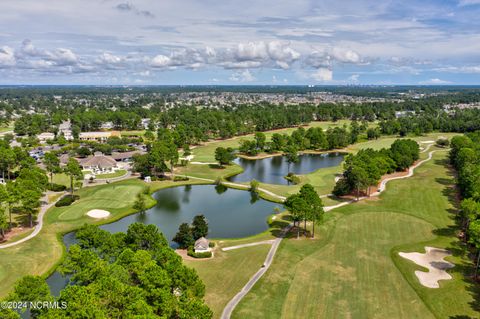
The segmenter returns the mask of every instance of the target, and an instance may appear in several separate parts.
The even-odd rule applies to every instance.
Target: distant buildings
[[[69,141],[74,139],[71,128],[71,122],[69,121],[65,121],[60,124],[58,128],[58,133],[59,135],[63,135],[65,139]]]
[[[396,111],[395,113],[395,117],[398,119],[399,118],[409,117],[407,116],[415,115],[415,111]]]
[[[44,143],[48,141],[48,140],[52,140],[55,139],[55,134],[53,133],[48,132],[44,132],[44,133],[39,134],[38,133],[37,138],[40,142],[40,143]]]

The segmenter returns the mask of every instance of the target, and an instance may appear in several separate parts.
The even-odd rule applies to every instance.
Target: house
[[[142,118],[141,120],[141,124],[144,129],[147,130],[149,127],[151,121],[150,118]]]
[[[44,133],[39,134],[38,133],[37,138],[40,142],[40,143],[44,143],[49,140],[53,140],[55,138],[55,134],[53,133],[48,132],[44,132]]]
[[[116,136],[116,137],[120,137],[120,132],[116,131],[109,131],[107,132],[81,132],[79,135],[79,139],[83,141],[92,141],[105,142],[108,138]]]
[[[114,126],[113,122],[109,121],[108,122],[104,122],[102,123],[100,128],[102,129],[109,130],[114,128]]]
[[[91,170],[95,174],[111,173],[117,170],[117,162],[111,156],[107,156],[100,152],[95,152],[93,156],[90,156],[80,161],[80,166],[85,170]]]
[[[199,253],[208,252],[210,251],[209,242],[205,237],[202,237],[195,241],[194,248],[195,253]]]

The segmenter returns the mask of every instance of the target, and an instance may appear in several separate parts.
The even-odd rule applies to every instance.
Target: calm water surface
[[[268,158],[255,160],[249,160],[241,158],[237,158],[234,162],[244,168],[244,172],[234,176],[228,179],[233,182],[247,182],[253,179],[261,182],[273,184],[288,184],[288,181],[284,177],[288,172],[288,163],[285,156],[276,156]],[[331,167],[340,165],[345,155],[344,153],[327,153],[325,154],[305,154],[299,155],[299,161],[290,165],[290,172],[297,174],[307,174],[321,168]]]

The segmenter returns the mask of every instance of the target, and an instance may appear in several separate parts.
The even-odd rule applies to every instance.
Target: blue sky
[[[1,0],[0,5],[0,84],[146,84],[338,84],[480,84],[480,0],[418,1],[374,1],[244,0],[128,0]]]

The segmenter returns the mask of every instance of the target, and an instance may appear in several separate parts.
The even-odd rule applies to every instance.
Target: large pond
[[[285,156],[275,156],[263,159],[251,160],[240,158],[235,159],[235,163],[243,167],[244,171],[240,174],[233,176],[229,180],[233,182],[247,182],[254,179],[261,182],[273,184],[288,184],[288,181],[284,178],[288,173],[288,163]],[[331,167],[340,165],[345,155],[344,153],[335,153],[315,154],[305,154],[299,155],[299,162],[290,164],[290,172],[297,174],[307,174],[321,168]]]
[[[166,238],[171,241],[177,231],[180,224],[185,222],[190,223],[195,215],[202,214],[207,218],[209,225],[209,238],[234,238],[245,237],[259,233],[268,229],[267,217],[274,213],[274,208],[282,206],[262,199],[249,192],[227,188],[222,186],[202,185],[169,188],[158,191],[153,196],[157,201],[157,205],[143,213],[131,215],[112,223],[99,227],[110,232],[125,232],[130,224],[137,222],[157,225]],[[47,279],[53,294],[58,295],[59,291],[67,284],[68,280],[56,272]],[[63,239],[67,248],[75,242],[75,233],[68,233]],[[172,241],[172,247],[176,247]]]

